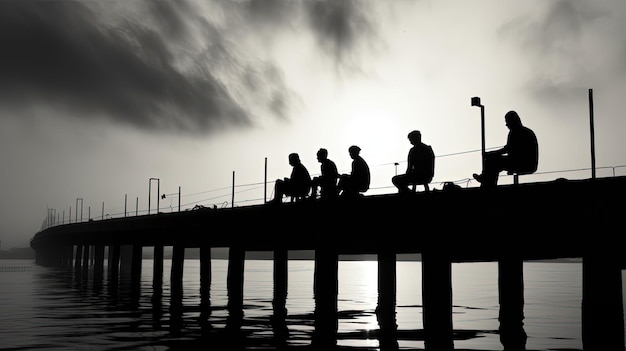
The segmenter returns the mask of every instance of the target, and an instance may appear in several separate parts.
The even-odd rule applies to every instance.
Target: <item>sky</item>
[[[0,3],[0,248],[27,247],[32,236],[48,225],[91,218],[97,220],[179,210],[190,210],[195,206],[225,207],[254,205],[273,198],[273,180],[289,176],[288,153],[297,152],[312,175],[320,174],[315,152],[324,146],[342,174],[350,171],[349,145],[358,145],[372,172],[372,185],[366,195],[396,192],[390,177],[405,170],[409,131],[421,130],[423,142],[432,146],[437,158],[432,188],[440,190],[445,180],[475,188],[471,173],[481,173],[481,110],[469,102],[479,96],[484,107],[486,149],[501,147],[506,141],[505,113],[514,109],[539,138],[539,171],[520,180],[524,182],[590,178],[594,164],[598,177],[626,174],[624,102],[626,95],[626,3],[622,0],[474,0],[331,0],[109,0],[105,1],[5,0]],[[510,183],[510,178],[503,174],[499,183]]]

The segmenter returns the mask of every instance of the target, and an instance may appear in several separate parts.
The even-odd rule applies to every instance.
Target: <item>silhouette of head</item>
[[[289,164],[293,166],[294,166],[300,163],[300,159],[298,154],[296,153],[292,153],[290,154],[289,155]]]
[[[506,113],[505,117],[505,121],[506,125],[509,129],[513,129],[518,127],[522,125],[521,120],[519,116],[516,111],[510,111]]]
[[[317,153],[317,158],[320,162],[326,159],[327,159],[328,151],[324,148],[320,148]]]
[[[411,143],[415,145],[421,142],[421,132],[417,130],[413,130],[408,134],[408,138]]]
[[[354,158],[354,157],[358,156],[361,150],[358,146],[354,145],[349,147],[349,152],[350,156]]]

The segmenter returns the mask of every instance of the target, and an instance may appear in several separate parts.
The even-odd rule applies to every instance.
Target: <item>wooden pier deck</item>
[[[242,301],[243,269],[246,251],[270,251],[274,253],[275,305],[283,307],[287,291],[286,280],[287,252],[291,250],[315,250],[316,310],[325,311],[322,315],[336,315],[337,279],[337,259],[339,254],[377,254],[379,263],[379,310],[392,317],[395,304],[395,254],[416,253],[422,254],[424,318],[427,347],[437,350],[452,350],[451,287],[450,266],[452,262],[499,261],[502,344],[521,349],[525,341],[523,330],[523,261],[536,259],[583,258],[583,339],[586,349],[624,350],[624,329],[621,270],[625,265],[621,235],[626,205],[626,177],[605,178],[504,185],[489,191],[477,188],[436,191],[401,196],[396,194],[368,196],[352,200],[314,201],[217,209],[205,209],[67,224],[48,228],[36,234],[31,242],[40,265],[79,267],[88,263],[90,247],[94,247],[95,262],[101,272],[105,246],[109,248],[109,272],[117,277],[121,247],[132,247],[132,271],[137,272],[143,247],[155,247],[155,277],[162,277],[163,246],[173,246],[172,287],[182,285],[182,271],[185,248],[201,248],[201,260],[210,267],[210,248],[229,248],[229,305],[234,313],[240,309]]]

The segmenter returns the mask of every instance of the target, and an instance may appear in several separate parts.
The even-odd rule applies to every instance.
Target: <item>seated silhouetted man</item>
[[[336,165],[332,160],[328,159],[328,152],[325,148],[320,148],[317,153],[317,159],[320,163],[321,175],[312,179],[312,191],[311,198],[316,198],[318,186],[320,189],[320,199],[329,199],[337,197],[338,193],[338,187],[337,183],[338,177],[338,171]]]
[[[290,178],[278,179],[275,183],[275,198],[269,202],[274,204],[278,203],[282,203],[282,199],[283,195],[295,197],[305,197],[309,194],[311,187],[311,178],[309,173],[305,166],[302,164],[298,154],[292,152],[289,156],[289,163],[292,167],[292,170]]]
[[[361,150],[358,146],[354,145],[349,148],[349,154],[352,159],[351,172],[350,174],[341,174],[338,185],[341,192],[341,197],[356,197],[361,193],[365,192],[369,189],[370,183],[370,172],[369,167],[365,160],[360,155]]]
[[[509,129],[506,145],[500,149],[485,153],[484,168],[481,175],[473,174],[474,178],[481,183],[481,188],[491,188],[497,185],[498,178],[500,171],[506,171],[510,174],[526,174],[533,173],[537,170],[538,162],[538,142],[535,133],[527,127],[523,126],[519,116],[515,111],[508,111],[505,116],[506,125]]]
[[[410,192],[409,185],[424,185],[425,191],[429,191],[429,184],[434,176],[435,156],[431,146],[426,144],[422,143],[421,135],[421,131],[413,130],[408,135],[408,139],[413,146],[409,151],[407,159],[407,168],[406,173],[392,177],[392,182],[398,189],[399,193],[406,193]]]

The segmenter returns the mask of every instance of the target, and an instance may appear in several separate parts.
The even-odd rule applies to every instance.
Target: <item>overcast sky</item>
[[[538,173],[521,181],[591,177],[589,89],[593,89],[596,163],[599,176],[626,175],[625,137],[626,65],[626,3],[622,0],[477,0],[395,1],[240,0],[118,1],[0,0],[0,197],[0,238],[2,250],[26,246],[51,212],[56,220],[80,217],[99,219],[147,213],[150,192],[152,212],[156,212],[157,189],[167,198],[159,200],[159,211],[177,211],[179,186],[183,210],[198,206],[231,206],[231,188],[234,175],[236,187],[235,206],[263,203],[266,159],[269,201],[273,196],[273,180],[289,175],[288,153],[297,152],[313,176],[320,171],[315,152],[325,146],[341,172],[350,172],[349,145],[358,145],[371,168],[373,180],[370,194],[395,192],[390,177],[405,170],[409,131],[418,129],[437,155],[434,189],[446,180],[472,187],[471,174],[480,171],[480,108],[470,106],[471,97],[479,96],[485,107],[487,149],[505,144],[507,131],[502,117],[509,110],[517,110],[524,124],[536,132],[541,147]]]

